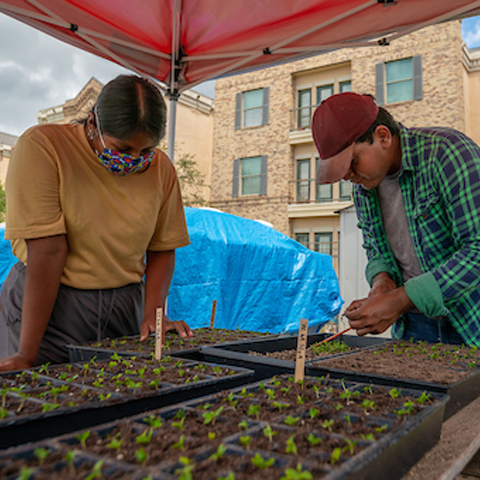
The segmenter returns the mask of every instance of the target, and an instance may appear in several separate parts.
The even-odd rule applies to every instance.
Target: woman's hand
[[[189,326],[183,320],[175,321],[170,320],[164,313],[162,324],[162,345],[164,341],[165,332],[173,330],[176,330],[182,338],[187,338],[193,337],[193,333]],[[143,321],[141,328],[141,336],[140,340],[143,341],[147,338],[149,334],[156,331],[156,321]]]
[[[18,352],[13,355],[0,359],[0,371],[5,371],[22,370],[30,368],[33,366],[33,363],[27,359],[24,355]]]

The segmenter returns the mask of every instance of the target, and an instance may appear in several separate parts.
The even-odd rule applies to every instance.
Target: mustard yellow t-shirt
[[[6,197],[7,201],[5,238],[11,239],[14,253],[22,262],[28,263],[25,240],[66,233],[68,244],[68,254],[61,282],[66,285],[82,289],[107,289],[141,281],[145,269],[144,258],[146,250],[165,251],[188,245],[189,241],[180,190],[174,167],[166,155],[158,149],[150,167],[146,171],[123,176],[114,175],[101,165],[86,139],[83,125],[39,125],[29,129],[19,138],[12,155],[6,181]]]

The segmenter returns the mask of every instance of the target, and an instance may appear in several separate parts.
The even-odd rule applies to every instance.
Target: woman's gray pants
[[[115,337],[139,334],[141,323],[143,319],[143,308],[144,286],[142,282],[117,288],[102,290],[82,290],[60,285],[56,302],[38,353],[35,365],[40,365],[47,362],[56,363],[64,363],[69,361],[67,344],[79,344],[99,340],[105,337]],[[21,314],[26,266],[20,262],[13,266],[2,287],[0,298],[0,358],[14,354],[18,349],[21,325]]]

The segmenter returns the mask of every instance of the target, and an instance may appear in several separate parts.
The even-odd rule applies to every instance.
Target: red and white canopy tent
[[[169,138],[169,154],[173,160],[175,112],[176,99],[181,92],[205,81],[225,75],[238,73],[340,48],[384,44],[425,26],[457,18],[480,14],[480,1],[464,0],[182,0],[0,0],[0,12],[10,16],[72,45],[117,63],[139,74],[152,77],[165,84],[171,100]]]

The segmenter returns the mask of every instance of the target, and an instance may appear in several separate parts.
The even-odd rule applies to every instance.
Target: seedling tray
[[[334,358],[323,359],[307,364],[306,371],[311,375],[323,375],[328,374],[334,378],[345,378],[353,381],[370,382],[377,384],[402,388],[422,390],[448,395],[450,399],[445,410],[445,420],[480,396],[480,351],[475,347],[466,347],[418,342],[395,341],[382,345],[368,351],[361,351],[342,354]]]
[[[192,338],[183,339],[175,332],[167,332],[165,338],[164,353],[173,356],[181,356],[185,358],[195,358],[195,354],[207,345],[226,344],[248,341],[257,338],[275,338],[279,336],[266,333],[236,330],[201,328],[193,330],[194,334]],[[112,339],[106,339],[86,345],[67,345],[71,362],[80,362],[87,361],[94,357],[100,360],[109,358],[115,352],[122,356],[134,356],[151,357],[155,351],[155,335],[151,334],[144,342],[140,342],[139,336],[129,336]]]
[[[203,347],[202,352],[205,360],[226,364],[241,366],[253,369],[264,378],[279,373],[288,373],[295,370],[295,357],[298,339],[296,335],[284,335],[276,338],[257,339],[247,342],[239,342],[235,344],[219,345],[212,347]],[[392,340],[379,337],[361,337],[350,335],[341,335],[337,339],[322,345],[317,354],[326,357],[338,355],[347,350],[357,351],[363,349],[374,348]],[[309,353],[317,343],[329,337],[327,334],[318,333],[307,336],[307,365],[311,362],[310,358],[315,358],[315,354]],[[283,354],[288,352],[290,359],[273,358],[272,354]]]
[[[1,401],[0,406],[0,449],[59,434],[178,402],[237,386],[253,380],[253,371],[243,368],[201,363],[173,357],[164,357],[161,362],[143,358],[130,359],[114,354],[109,362],[92,360],[87,363],[52,366],[45,365],[36,369],[0,374]]]
[[[307,471],[316,479],[399,479],[438,441],[447,397],[439,394],[428,394],[361,383],[309,377],[300,385],[284,375],[274,378],[159,409],[63,435],[41,442],[0,452],[0,475],[16,478],[22,463],[13,463],[20,458],[25,458],[24,464],[40,476],[50,461],[65,464],[67,452],[74,451],[80,462],[76,468],[80,468],[84,458],[96,464],[102,460],[101,472],[107,479],[107,470],[125,473],[121,478],[141,479],[149,476],[153,479],[190,478],[197,480],[225,478],[246,479],[279,479],[285,476],[288,468],[298,473]],[[40,466],[39,453],[49,451]],[[287,478],[307,478],[297,476]]]

